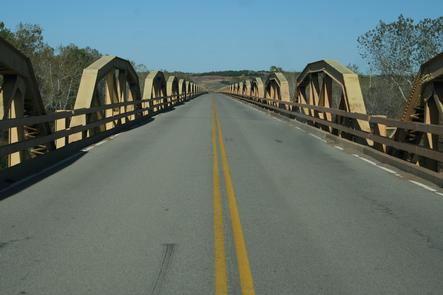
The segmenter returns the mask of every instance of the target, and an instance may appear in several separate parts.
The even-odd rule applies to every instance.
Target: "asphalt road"
[[[207,94],[158,116],[152,122],[123,133],[92,148],[75,162],[0,202],[0,294],[107,294],[130,295],[159,294],[222,294],[225,289],[233,294],[272,294],[443,294],[443,197],[408,181],[402,174],[391,173],[322,141],[291,125],[223,95]]]

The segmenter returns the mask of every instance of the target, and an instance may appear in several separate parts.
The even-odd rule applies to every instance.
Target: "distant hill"
[[[217,90],[225,86],[248,79],[253,79],[260,76],[264,83],[271,72],[262,70],[263,71],[239,70],[227,70],[225,71],[217,71],[198,73],[186,73],[185,75],[194,81],[208,90],[212,91]],[[293,72],[284,72],[289,82],[291,90],[295,89],[295,80],[299,73]]]

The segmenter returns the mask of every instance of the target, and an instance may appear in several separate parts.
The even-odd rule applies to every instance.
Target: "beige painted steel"
[[[269,76],[266,81],[265,86],[265,98],[269,98],[284,101],[290,101],[289,83],[283,73],[279,72],[274,72],[269,75]]]
[[[245,89],[245,95],[250,96],[251,96],[252,92],[252,84],[251,80],[246,80],[244,81]]]
[[[26,56],[2,38],[0,38],[0,73],[3,77],[3,83],[0,88],[0,120],[19,118],[26,116],[32,116],[45,115],[45,111],[36,80],[31,62]],[[8,140],[8,144],[14,143],[38,136],[44,136],[50,133],[50,125],[45,123],[29,126],[20,126],[9,129],[7,133]],[[17,152],[9,155],[7,160],[8,166],[13,166],[30,157],[47,150],[52,150],[54,147],[53,141],[43,146],[34,147],[29,150]]]
[[[76,100],[74,105],[74,109],[80,109],[120,102],[136,101],[141,99],[138,76],[130,62],[115,56],[104,56],[83,70],[83,72]],[[120,114],[133,111],[135,106],[124,106],[119,108],[107,109],[103,112],[97,112],[95,116],[98,119],[110,117],[115,114]],[[102,131],[111,129],[118,125],[122,124],[135,119],[134,114],[116,121],[106,123],[106,125],[97,128]],[[70,128],[81,125],[86,125],[89,120],[95,119],[83,115],[73,117],[70,123]],[[77,141],[83,138],[84,134],[78,133],[70,136],[69,142]],[[104,89],[99,88],[99,84],[102,80],[104,84]],[[100,94],[104,94],[104,99],[102,98]]]
[[[428,124],[443,124],[443,52],[422,64],[417,75],[412,88],[401,119],[402,121],[421,122]],[[398,129],[394,135],[396,139],[400,141],[419,145],[427,147],[433,150],[443,151],[443,137],[429,132],[423,133],[416,132],[412,130]],[[418,157],[412,153],[407,154],[394,152],[399,156],[408,159],[416,164],[439,172],[443,171],[443,162],[431,161]]]
[[[62,148],[71,142],[79,140],[87,136],[93,136],[98,132],[104,131],[126,123],[144,115],[152,110],[145,105],[146,111],[141,104],[151,100],[156,102],[160,108],[164,108],[167,90],[164,75],[160,72],[150,73],[146,79],[144,95],[146,101],[141,99],[138,75],[128,61],[114,56],[104,56],[86,68],[83,72],[75,104],[74,110],[57,111],[46,115],[30,60],[7,42],[0,37],[0,72],[2,84],[0,88],[0,129],[5,143],[0,146],[0,157],[7,157],[9,167],[20,163],[27,159],[39,156],[57,148]],[[171,78],[170,89],[173,99],[182,98],[191,93],[195,96],[196,92],[200,92],[201,88],[194,83],[181,79],[179,87],[179,80]],[[54,131],[51,131],[50,124],[54,124]]]
[[[255,81],[257,89],[257,92],[255,96],[260,97],[264,97],[265,95],[265,87],[263,82],[261,78],[256,76]]]
[[[179,79],[178,84],[179,95],[181,99],[185,99],[186,97],[186,83],[185,79]]]
[[[297,79],[296,96],[297,101],[301,103],[332,107],[332,80],[339,84],[341,90],[341,94],[339,99],[338,108],[345,111],[366,114],[366,109],[359,81],[358,75],[353,72],[349,69],[336,61],[326,60],[321,60],[307,65]],[[357,124],[360,130],[368,132],[371,130],[368,122],[363,120],[357,120]],[[327,82],[322,85],[318,84],[318,74],[324,74]],[[304,88],[308,88],[308,98],[305,94]],[[309,110],[303,109],[304,114],[308,114]],[[311,111],[310,115],[315,115]],[[372,144],[369,140],[368,144]]]
[[[165,97],[167,92],[166,87],[166,81],[163,72],[159,71],[154,71],[149,73],[145,79],[143,95],[143,99],[150,100],[157,98]],[[164,107],[158,105],[164,101],[162,99],[160,102],[154,101],[150,104],[149,104],[155,112]]]
[[[167,96],[170,98],[167,98],[168,106],[172,105],[174,102],[174,101],[178,99],[179,91],[178,79],[174,76],[170,76],[167,81]]]
[[[67,126],[67,119],[65,118],[60,118],[62,119],[55,120],[55,131],[57,131],[66,130]],[[64,136],[63,138],[59,138],[55,140],[56,148],[59,149],[63,147],[67,144],[67,140]],[[64,111],[57,111],[60,112],[66,112]]]
[[[186,89],[186,95],[189,96],[191,95],[191,85],[190,81],[185,80],[187,81],[185,81]]]

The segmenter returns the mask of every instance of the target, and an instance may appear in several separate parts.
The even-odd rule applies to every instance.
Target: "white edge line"
[[[432,192],[436,192],[437,190],[428,186],[424,184],[413,180],[409,180],[409,182],[410,182],[427,190]]]
[[[395,175],[400,177],[402,176],[395,171],[390,169],[383,166],[378,165],[377,163],[372,161],[357,154],[351,154],[354,156],[364,161],[381,169],[387,172]]]
[[[91,150],[95,147],[95,145],[91,145],[87,147],[82,149],[81,151],[83,152],[87,152]]]
[[[313,137],[326,143],[327,143],[327,141],[320,137],[314,134],[310,133],[308,134]]]
[[[107,140],[103,140],[95,144],[96,147],[101,145],[107,142]]]
[[[342,147],[335,145],[334,147],[339,150],[343,151],[344,149]]]
[[[382,166],[378,166],[377,164],[377,167],[389,173],[393,174],[397,174],[397,172],[388,168]]]
[[[377,166],[377,163],[370,160],[366,158],[360,156],[359,159],[360,159],[372,165]]]

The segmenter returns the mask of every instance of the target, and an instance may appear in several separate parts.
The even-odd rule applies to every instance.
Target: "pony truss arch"
[[[242,82],[239,82],[238,87],[238,94],[241,95],[245,95],[245,86],[244,81],[240,81]]]
[[[45,110],[38,88],[32,65],[28,58],[4,39],[0,38],[0,74],[3,78],[0,87],[0,120],[20,118],[27,116],[37,116],[46,114]],[[6,133],[6,141],[10,144],[28,139],[51,134],[49,123],[42,123],[29,126],[20,126],[8,129]],[[8,155],[7,163],[8,167],[18,164],[28,158],[35,157],[55,148],[52,142],[48,144],[35,146],[30,149],[17,152]]]
[[[264,98],[265,94],[265,89],[264,84],[261,78],[260,77],[256,77],[255,79],[255,83],[256,87],[255,94],[254,96],[261,98]]]
[[[166,81],[163,72],[159,71],[154,71],[149,73],[145,79],[144,89],[143,94],[143,100],[150,100],[165,97],[167,92],[166,91]],[[154,112],[164,108],[162,103],[163,99],[160,101],[162,102],[154,101],[149,105],[154,108]]]
[[[290,102],[289,84],[286,78],[283,73],[277,72],[272,72],[267,79],[265,86],[265,98],[280,101]],[[279,103],[273,103],[268,101],[268,104],[273,104],[278,107]],[[287,105],[285,107],[288,111],[291,107]]]
[[[76,99],[73,109],[79,109],[95,107],[118,103],[140,101],[141,97],[140,92],[138,76],[129,61],[123,59],[115,56],[103,56],[86,68],[84,69]],[[76,116],[71,119],[70,127],[88,124],[90,122],[120,114],[135,111],[135,104],[129,104],[108,109],[84,116]],[[107,123],[96,128],[93,132],[98,132],[111,129],[116,126],[135,119],[135,115],[133,114]],[[83,137],[81,133],[71,135],[70,141],[80,140]]]
[[[278,100],[289,102],[290,101],[289,86],[288,82],[286,78],[283,73],[279,72],[275,72],[271,73],[267,80],[265,84],[265,98],[273,99]]]
[[[414,122],[439,125],[443,124],[443,52],[422,64],[417,75],[412,88],[402,116],[400,121],[409,122]],[[443,140],[442,136],[434,134],[402,129],[397,129],[394,135],[395,139],[399,141],[428,148],[433,150],[442,151],[441,143]],[[443,171],[443,163],[438,161],[425,158],[404,151],[392,150],[395,155],[424,167],[440,172]]]
[[[244,95],[249,96],[251,96],[252,87],[252,83],[251,80],[245,80],[244,83],[244,89],[245,91]]]
[[[232,93],[237,94],[238,94],[237,89],[238,91],[238,84],[236,83],[235,82],[232,86]]]
[[[180,100],[184,100],[186,97],[186,84],[184,79],[179,79],[178,83],[178,87]]]
[[[321,60],[307,65],[297,79],[296,96],[296,100],[298,103],[329,108],[333,107],[348,112],[352,112],[366,114],[366,109],[358,77],[359,76],[346,67],[335,61],[325,60]],[[361,120],[347,119],[330,113],[317,111],[312,109],[302,108],[303,114],[316,117],[368,132],[371,132],[368,121]],[[336,133],[338,132],[326,128],[331,132]],[[372,145],[372,141],[367,140],[367,143]],[[345,137],[351,137],[344,134],[339,134]],[[332,90],[335,85],[335,91]]]
[[[174,76],[170,76],[167,81],[167,96],[170,98],[167,98],[168,103],[168,107],[169,106],[175,103],[173,102],[178,99],[179,91],[178,79]]]
[[[190,96],[190,81],[185,80],[186,95],[187,97]]]

